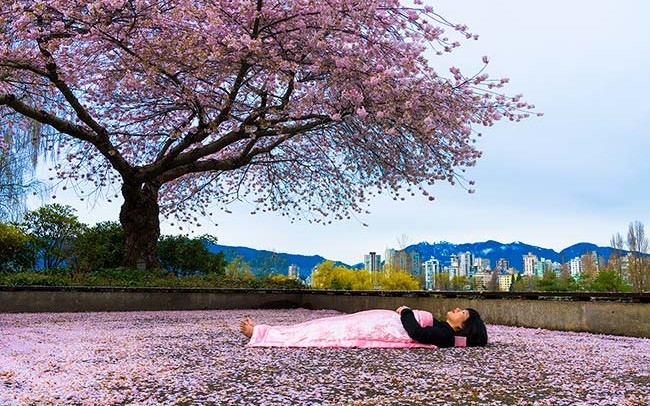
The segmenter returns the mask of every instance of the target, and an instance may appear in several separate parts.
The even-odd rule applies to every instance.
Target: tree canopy
[[[39,259],[42,260],[42,266],[46,269],[54,268],[62,265],[73,251],[74,240],[88,227],[79,221],[74,209],[68,206],[63,206],[55,203],[38,208],[25,214],[21,226],[30,237],[30,242]]]
[[[120,217],[126,236],[125,263],[155,265],[155,242],[159,235],[159,213],[194,224],[214,206],[224,208],[234,200],[245,199],[255,205],[253,211],[277,210],[293,218],[330,222],[364,210],[369,197],[386,190],[399,199],[417,189],[426,196],[438,181],[458,182],[458,172],[474,164],[480,153],[473,144],[477,134],[473,125],[491,125],[502,118],[517,120],[527,117],[532,105],[500,92],[507,79],[491,80],[483,70],[469,76],[452,66],[446,78],[430,66],[424,52],[447,53],[461,44],[454,38],[476,38],[465,26],[448,23],[428,6],[405,7],[396,0],[293,0],[193,0],[99,0],[82,2],[63,0],[19,0],[0,4],[0,116],[20,127],[32,120],[45,126],[46,143],[64,158],[54,168],[57,177],[73,183],[82,197],[106,189],[125,198]]]

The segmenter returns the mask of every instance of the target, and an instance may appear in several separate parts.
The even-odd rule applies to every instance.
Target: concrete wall
[[[578,301],[545,299],[537,300],[472,297],[441,297],[434,295],[416,295],[400,292],[373,294],[350,292],[336,292],[228,289],[182,289],[74,288],[0,288],[0,313],[42,312],[122,311],[157,310],[186,310],[303,307],[313,309],[332,309],[344,312],[352,312],[375,308],[394,309],[401,305],[431,311],[436,317],[444,319],[447,309],[472,307],[479,311],[487,323],[517,326],[621,335],[650,338],[650,303],[625,303],[613,301]]]
[[[430,311],[438,318],[444,319],[447,310],[458,307],[463,308],[472,307],[481,314],[486,323],[570,331],[579,331],[650,338],[650,303],[592,302],[588,301],[544,300],[486,299],[420,297],[416,298],[402,297],[373,297],[313,295],[304,295],[302,306],[310,308],[321,309],[333,309],[345,312],[351,312],[374,308],[396,308],[402,305]]]
[[[0,313],[41,312],[74,312],[119,311],[172,310],[238,309],[243,308],[277,308],[298,307],[301,300],[300,295],[294,293],[278,291],[274,293],[251,290],[233,290],[221,291],[217,290],[167,289],[101,289],[8,290],[0,290]]]

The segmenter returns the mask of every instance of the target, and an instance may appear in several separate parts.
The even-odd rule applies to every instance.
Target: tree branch
[[[79,140],[88,142],[94,145],[111,163],[119,173],[124,174],[130,172],[132,168],[107,139],[102,142],[98,141],[96,134],[83,127],[59,118],[54,115],[42,110],[38,110],[22,102],[14,95],[0,95],[0,106],[5,105],[17,112],[38,122],[52,127],[58,131],[69,135]]]
[[[189,158],[192,151],[183,157],[186,163],[178,165],[171,169],[165,172],[159,177],[159,181],[163,183],[176,179],[187,174],[211,171],[234,170],[245,166],[251,163],[254,157],[271,152],[271,151],[295,136],[309,131],[330,121],[329,117],[323,117],[320,121],[316,120],[305,124],[289,128],[285,128],[275,131],[271,131],[267,130],[262,132],[256,133],[255,139],[246,145],[239,156],[222,159],[213,159],[199,160],[200,157],[210,155],[209,151],[213,149],[219,150],[213,144],[197,150],[198,158]],[[253,148],[256,143],[263,137],[277,136],[279,134],[284,134],[266,145]],[[241,132],[227,134],[227,137],[238,140],[249,138],[249,135]]]
[[[69,104],[73,109],[81,121],[87,125],[95,132],[95,136],[99,136],[108,140],[108,133],[106,129],[94,120],[82,105],[72,91],[65,82],[61,80],[58,74],[56,62],[50,52],[43,47],[41,41],[38,41],[39,49],[41,53],[48,62],[46,63],[47,75],[46,77],[52,82],[61,93]]]

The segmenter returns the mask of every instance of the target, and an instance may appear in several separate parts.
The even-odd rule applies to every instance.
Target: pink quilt
[[[400,317],[395,311],[377,309],[312,320],[298,324],[282,326],[256,325],[247,347],[346,347],[369,348],[438,348],[433,345],[419,343],[411,339],[401,324]],[[430,326],[433,322],[433,315],[427,311],[413,310],[416,317],[421,326]]]

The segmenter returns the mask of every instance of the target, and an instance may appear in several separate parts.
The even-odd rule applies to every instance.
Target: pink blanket
[[[317,319],[294,325],[278,326],[256,325],[252,336],[247,346],[252,347],[347,347],[370,348],[437,348],[436,346],[418,343],[410,338],[401,324],[400,317],[395,311],[387,310],[369,310],[356,313]],[[421,326],[430,326],[433,322],[433,317],[431,313],[425,311],[413,310],[416,317]]]

